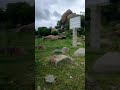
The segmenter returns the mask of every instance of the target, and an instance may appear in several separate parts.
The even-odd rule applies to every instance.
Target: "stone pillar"
[[[100,38],[101,24],[101,12],[100,7],[94,6],[92,7],[91,8],[91,16],[90,29],[90,49],[95,51],[100,49]]]
[[[77,29],[73,29],[73,47],[77,47]]]

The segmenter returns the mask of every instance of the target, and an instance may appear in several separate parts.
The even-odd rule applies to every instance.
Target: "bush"
[[[38,35],[38,31],[35,30],[35,35]]]
[[[58,35],[58,32],[56,31],[52,31],[51,34],[54,35]]]
[[[85,35],[85,31],[84,28],[79,29],[77,30],[78,32],[78,36],[83,35]]]
[[[70,39],[72,38],[72,30],[67,30],[66,33],[66,37]]]
[[[47,36],[51,34],[51,30],[46,27],[40,27],[39,26],[38,31],[39,36]]]

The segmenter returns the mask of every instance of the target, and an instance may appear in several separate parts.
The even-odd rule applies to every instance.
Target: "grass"
[[[84,81],[85,75],[85,57],[74,57],[73,55],[75,51],[76,50],[80,47],[84,47],[82,46],[80,46],[76,48],[73,48],[71,44],[72,40],[71,39],[57,40],[49,41],[51,40],[44,41],[46,40],[36,39],[35,41],[37,46],[37,44],[42,45],[43,45],[47,48],[44,50],[35,50],[36,69],[36,82],[37,86],[40,86],[42,90],[72,90],[84,90],[85,88],[85,79]],[[66,55],[72,57],[74,59],[74,63],[72,64],[66,64],[61,67],[56,67],[50,64],[49,63],[49,57],[52,55],[54,55],[53,51],[57,48],[64,48],[62,47],[66,47],[70,48],[70,53]],[[56,78],[55,83],[51,84],[46,83],[44,78],[45,78],[46,75],[48,75],[51,74],[55,76]],[[74,77],[71,80],[70,76]],[[79,41],[81,41],[80,38]]]

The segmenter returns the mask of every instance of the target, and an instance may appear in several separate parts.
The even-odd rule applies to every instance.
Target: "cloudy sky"
[[[83,11],[84,13],[85,9],[85,0],[35,0],[35,28],[37,29],[39,27],[44,26],[48,27],[52,26],[53,27],[55,26],[57,21],[60,20],[61,16],[66,10],[70,9],[75,13],[80,14],[81,11]]]

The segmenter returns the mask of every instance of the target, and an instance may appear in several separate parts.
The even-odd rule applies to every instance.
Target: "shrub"
[[[35,35],[38,35],[38,31],[35,30]]]
[[[54,35],[58,35],[58,32],[56,31],[52,31],[51,34]]]
[[[85,35],[85,31],[84,28],[81,28],[77,30],[78,34],[78,36],[83,35]]]
[[[72,30],[67,30],[66,33],[66,37],[70,39],[72,38]]]
[[[39,36],[47,36],[51,34],[51,30],[46,27],[40,27],[39,26],[38,31]]]

